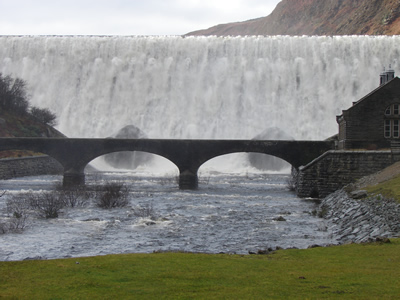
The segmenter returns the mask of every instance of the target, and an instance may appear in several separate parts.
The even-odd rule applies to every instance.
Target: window
[[[395,138],[399,138],[399,120],[392,120],[393,124],[393,137]]]
[[[400,138],[400,104],[393,104],[388,107],[387,107],[385,111],[384,130],[384,137],[387,138]]]
[[[384,134],[385,138],[390,138],[391,136],[391,121],[389,120],[385,120]]]
[[[399,115],[399,105],[398,104],[394,104],[393,107],[393,115]]]

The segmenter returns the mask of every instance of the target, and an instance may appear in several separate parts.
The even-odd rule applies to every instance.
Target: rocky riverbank
[[[389,238],[392,237],[400,237],[400,204],[392,199],[387,199],[379,195],[360,199],[353,199],[343,188],[331,194],[323,199],[320,205],[320,210],[319,214],[327,220],[327,225],[332,229],[334,236],[337,236],[340,243],[348,243],[352,242],[359,243],[371,241],[383,237]],[[353,197],[359,197],[362,193],[352,193]]]

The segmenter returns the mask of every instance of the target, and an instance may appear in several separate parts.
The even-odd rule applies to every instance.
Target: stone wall
[[[1,180],[14,178],[17,177],[32,176],[50,174],[63,174],[63,166],[54,159],[48,156],[44,155],[42,156],[26,157],[18,158],[14,158],[0,159],[0,178]]]
[[[392,199],[386,199],[381,196],[375,196],[357,200],[350,198],[344,190],[338,190],[322,200],[320,207],[320,213],[327,221],[328,226],[339,243],[359,242],[367,242],[375,239],[381,237],[391,238],[400,236],[400,205]]]
[[[297,185],[297,195],[300,197],[324,197],[332,193],[348,184],[353,182],[360,178],[377,172],[394,163],[393,157],[391,151],[336,151],[332,150],[327,152],[299,170]]]

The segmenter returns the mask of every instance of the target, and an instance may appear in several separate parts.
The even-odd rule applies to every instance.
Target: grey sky
[[[0,0],[0,35],[133,35],[180,35],[191,31],[208,28],[217,24],[241,21],[269,15],[281,0],[79,0]]]

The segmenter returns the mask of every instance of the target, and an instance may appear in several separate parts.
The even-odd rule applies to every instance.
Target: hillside
[[[277,6],[273,12],[268,16],[246,21],[219,25],[210,28],[189,33],[185,35],[212,35],[223,36],[230,35],[234,36],[239,35],[395,35],[400,34],[400,1],[396,0],[282,0]]]
[[[36,120],[29,115],[20,115],[14,114],[10,112],[6,112],[0,109],[0,137],[58,137],[63,136],[62,134],[52,127],[42,123]]]
[[[14,113],[0,109],[0,137],[64,137],[64,135],[52,127],[48,125],[42,123],[36,120],[31,116],[27,114],[23,115],[14,114]],[[28,156],[33,154],[28,151],[0,151],[0,158],[9,157],[24,156]]]
[[[366,189],[370,195],[377,194],[381,194],[386,197],[395,199],[396,201],[400,203],[400,162],[397,162],[392,165],[378,172],[362,178],[355,183],[351,184],[347,187],[347,191],[351,191],[360,190]]]

